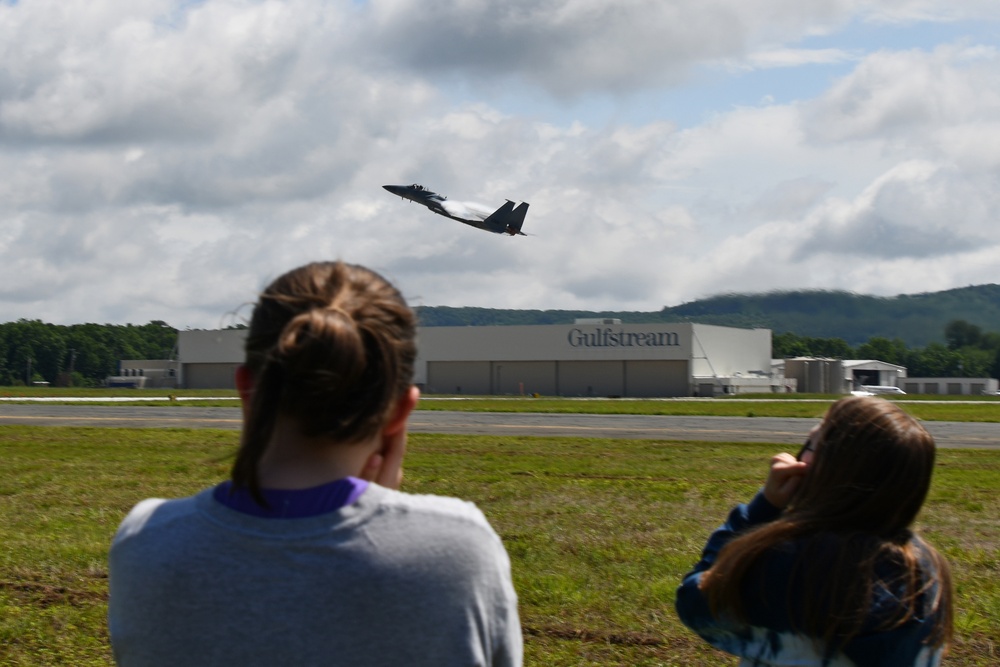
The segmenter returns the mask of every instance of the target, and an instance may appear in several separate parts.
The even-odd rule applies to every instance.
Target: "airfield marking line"
[[[139,418],[121,417],[85,417],[81,416],[71,417],[49,416],[32,416],[0,415],[0,420],[68,421],[83,421],[110,422],[131,421],[138,422],[151,421],[146,417]],[[156,417],[154,421],[163,422],[173,422],[196,423],[209,422],[214,423],[218,422],[223,423],[241,423],[242,419],[204,418],[178,418]]]
[[[575,425],[517,424],[489,423],[490,429],[508,429],[508,430],[529,428],[533,430],[560,430],[601,431],[611,432],[661,430],[665,432],[673,429],[668,428],[650,429],[639,427],[627,427]],[[454,422],[446,424],[435,424],[431,422],[420,422],[411,418],[409,426],[447,428],[482,428],[484,424]],[[691,428],[699,433],[720,434],[745,434],[746,430],[736,429],[701,429]],[[772,431],[773,435],[799,436],[798,431]]]

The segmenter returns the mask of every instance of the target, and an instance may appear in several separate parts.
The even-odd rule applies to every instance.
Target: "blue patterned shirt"
[[[879,623],[898,610],[900,603],[892,585],[884,583],[896,579],[888,566],[875,566],[880,580],[876,585],[869,615],[860,633],[840,651],[831,651],[819,640],[799,634],[793,629],[792,618],[796,613],[795,593],[802,599],[794,565],[802,545],[792,542],[770,550],[750,571],[742,585],[747,624],[713,617],[699,584],[704,573],[712,566],[721,550],[731,539],[754,526],[774,520],[781,512],[758,493],[750,503],[737,505],[730,513],[726,522],[711,535],[703,551],[702,558],[684,578],[676,593],[676,610],[682,622],[715,647],[742,658],[740,665],[758,667],[775,666],[820,667],[938,667],[944,650],[925,643],[939,618],[929,614],[922,618],[913,619],[892,630],[878,630]],[[923,543],[914,536],[918,549],[923,549]]]

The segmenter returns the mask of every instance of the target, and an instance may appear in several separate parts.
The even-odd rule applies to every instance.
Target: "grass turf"
[[[500,533],[511,556],[526,640],[526,663],[542,665],[733,665],[733,658],[714,651],[680,625],[672,609],[673,591],[683,573],[694,563],[707,536],[734,503],[749,499],[762,480],[775,445],[551,438],[412,435],[406,470],[405,490],[459,496],[477,502]],[[119,521],[134,503],[147,496],[186,496],[225,477],[237,440],[236,432],[25,427],[0,427],[0,543],[0,665],[111,665],[105,622],[108,544]],[[923,533],[950,557],[956,582],[956,640],[946,665],[997,665],[1000,658],[1000,451],[942,450],[930,499],[919,521]]]

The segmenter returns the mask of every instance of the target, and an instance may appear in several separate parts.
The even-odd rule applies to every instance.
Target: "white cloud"
[[[0,6],[0,272],[0,320],[35,317],[55,322],[165,320],[178,326],[217,326],[270,278],[300,262],[335,256],[370,265],[399,281],[405,294],[427,305],[648,310],[718,292],[795,287],[845,288],[884,293],[995,281],[988,257],[998,244],[990,215],[997,209],[1000,106],[996,47],[968,41],[900,49],[835,45],[838,35],[865,20],[959,20],[944,2],[737,0],[608,3],[593,1],[378,0],[369,3],[261,0],[94,2],[29,0]],[[700,76],[740,76],[739,67],[779,76],[832,62],[841,68],[856,61],[851,71],[813,99],[749,106],[709,100],[703,120],[683,127],[673,120],[671,92],[696,90]],[[453,198],[499,205],[506,198],[531,202],[523,239],[492,236],[390,197],[381,184],[420,182]],[[642,123],[580,117],[581,99],[613,99],[626,110],[638,100],[659,106]],[[518,100],[549,99],[562,114],[544,119],[510,110],[485,91],[502,89]],[[452,103],[455,85],[482,92],[482,99]],[[812,49],[802,41],[819,34],[832,46]],[[975,16],[990,20],[994,11],[984,5]],[[921,267],[909,284],[897,275]]]
[[[815,228],[814,235],[800,246],[800,254],[807,256],[826,253],[854,258],[859,262],[904,257],[916,258],[949,257],[1000,242],[1000,234],[991,223],[991,209],[1000,202],[1000,197],[993,195],[982,180],[952,169],[945,169],[921,160],[901,164],[879,178],[853,202],[829,201],[810,222]]]
[[[847,50],[830,48],[822,49],[807,49],[776,48],[757,51],[749,54],[744,60],[728,63],[733,69],[762,69],[782,67],[796,67],[804,65],[823,64],[834,64],[856,60],[858,55]]]
[[[900,140],[909,145],[928,142],[926,134],[969,122],[994,121],[1000,108],[1000,52],[993,48],[944,45],[930,51],[878,52],[864,59],[851,74],[837,82],[827,92],[808,107],[806,129],[816,139],[833,143],[854,140]]]
[[[957,2],[950,0],[870,0],[859,3],[864,9],[864,19],[870,22],[891,24],[929,22],[952,22],[965,20],[980,21],[1000,19],[1000,7],[991,0],[964,0]]]
[[[706,61],[740,57],[755,45],[778,39],[783,41],[825,31],[850,19],[852,2],[832,0],[804,3],[793,0],[685,0],[667,3],[648,0],[622,0],[612,3],[596,0],[515,0],[501,4],[484,0],[377,0],[372,3],[376,19],[374,43],[379,44],[385,59],[424,75],[447,74],[487,78],[491,85],[514,78],[526,80],[556,95],[571,97],[596,90],[622,92],[684,80],[691,68]]]

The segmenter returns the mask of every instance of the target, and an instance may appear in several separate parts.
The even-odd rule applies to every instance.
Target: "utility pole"
[[[76,350],[70,347],[69,351],[70,357],[68,370],[59,373],[57,383],[58,386],[71,387],[73,386],[73,374],[75,367]]]

